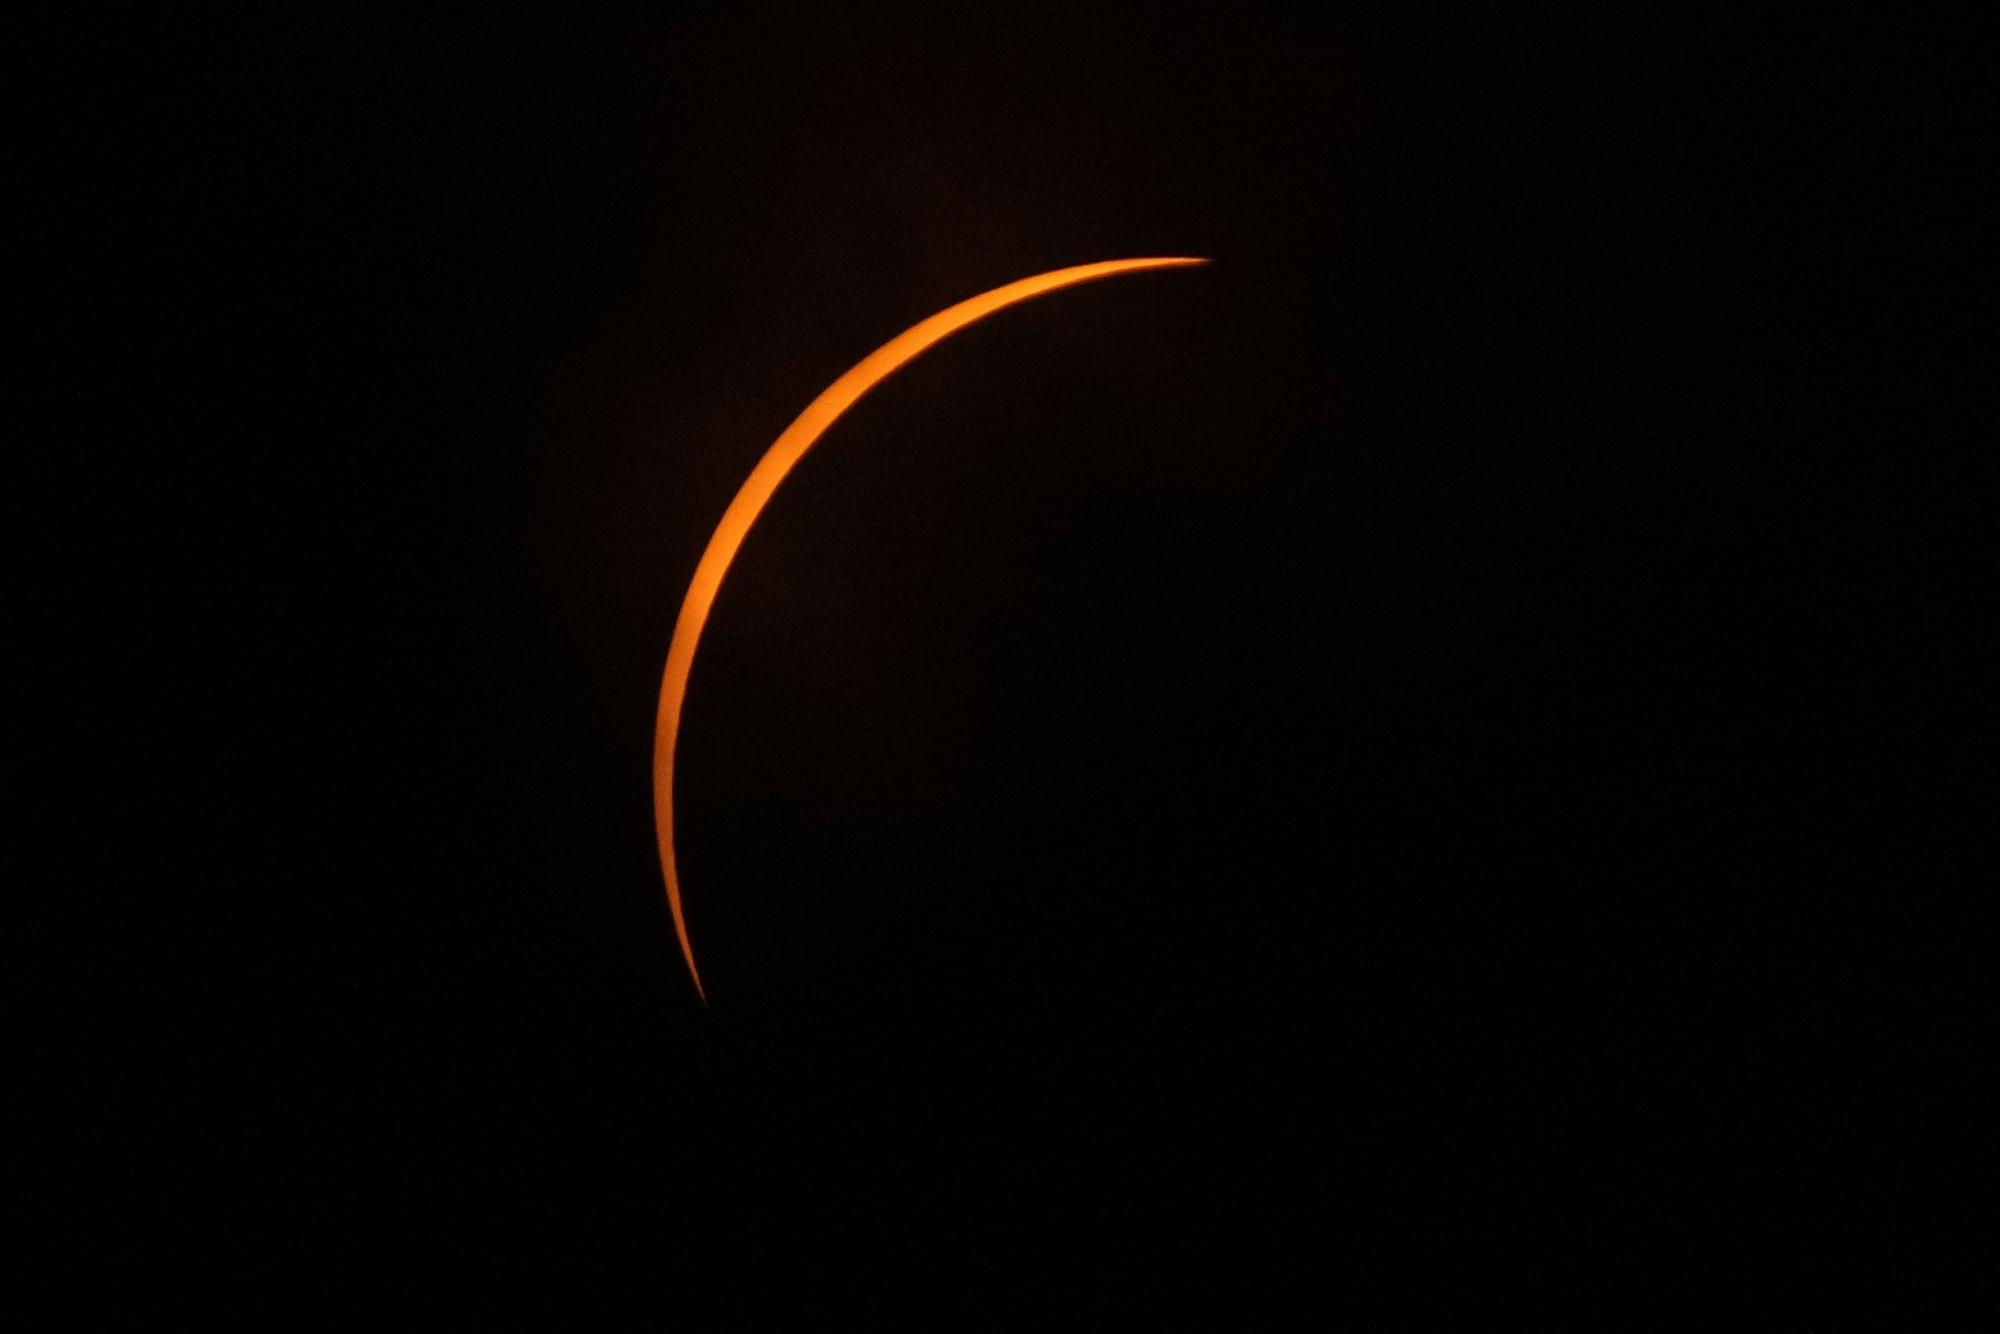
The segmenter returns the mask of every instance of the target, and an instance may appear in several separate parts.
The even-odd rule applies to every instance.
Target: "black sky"
[[[1298,16],[1211,8],[811,17],[702,6],[416,20],[395,11],[157,26],[126,35],[163,91],[108,163],[151,208],[103,228],[124,253],[121,413],[170,444],[135,465],[146,550],[129,574],[168,710],[140,724],[143,753],[182,757],[139,821],[175,893],[133,917],[152,994],[118,1078],[148,1133],[138,1195],[170,1216],[236,1197],[340,1233],[451,1235],[472,1218],[575,1218],[588,1234],[707,1240],[775,1258],[792,1236],[925,1240],[970,1262],[963,1300],[1034,1273],[1096,1293],[1299,1283],[1514,1248],[1595,1265],[1754,1269],[1824,1230],[1903,1270],[1970,1253],[1948,1212],[1922,1240],[1889,1224],[1961,1176],[1978,994],[1972,891],[1990,858],[1972,641],[1975,501],[1953,395],[1972,363],[1943,333],[1967,300],[1942,257],[1959,234],[1945,39],[1893,40],[1842,10],[1786,34],[1600,13]],[[1095,284],[1014,309],[932,351],[852,412],[784,485],[725,585],[695,670],[682,753],[688,913],[714,1006],[698,1005],[673,946],[652,843],[649,752],[660,667],[692,562],[750,464],[814,393],[896,331],[969,294],[1060,265],[1147,254],[1207,254],[1215,265]]]

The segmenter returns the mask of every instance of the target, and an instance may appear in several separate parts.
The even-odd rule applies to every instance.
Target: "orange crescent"
[[[963,301],[927,318],[876,350],[830,385],[794,420],[768,449],[730,503],[702,555],[678,615],[667,656],[658,711],[654,765],[654,800],[659,849],[674,929],[698,995],[707,1003],[685,921],[675,853],[673,809],[676,742],[695,650],[722,581],[747,534],[785,477],[826,430],[865,393],[931,346],[968,325],[1018,302],[1072,285],[1134,271],[1204,264],[1203,258],[1171,257],[1107,261],[1059,269],[1017,281]]]

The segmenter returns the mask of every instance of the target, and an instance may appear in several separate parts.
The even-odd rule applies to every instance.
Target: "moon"
[[[744,539],[782,481],[825,431],[868,391],[930,347],[966,326],[1024,300],[1085,282],[1138,271],[1206,264],[1205,257],[1161,257],[1105,261],[1054,270],[1012,282],[954,305],[918,323],[864,358],[816,397],[767,450],[729,504],[699,560],[672,633],[658,708],[654,760],[654,802],[659,851],[674,929],[698,996],[707,1001],[687,929],[676,859],[673,811],[676,745],[695,651],[719,588]]]

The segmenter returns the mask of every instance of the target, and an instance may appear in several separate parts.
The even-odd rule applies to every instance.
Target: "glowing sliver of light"
[[[1203,258],[1171,257],[1106,261],[1060,269],[1016,281],[954,305],[918,323],[862,360],[823,391],[784,431],[762,457],[731,502],[701,556],[675,625],[666,662],[657,718],[654,766],[654,801],[659,850],[675,932],[698,995],[707,1001],[687,931],[675,852],[673,809],[676,743],[696,646],[722,581],[752,525],[796,463],[840,416],[869,390],[931,346],[964,327],[1023,300],[1077,284],[1129,272],[1203,264]]]

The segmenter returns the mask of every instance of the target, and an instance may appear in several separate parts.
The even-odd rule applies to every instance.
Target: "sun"
[[[658,708],[654,764],[654,805],[660,856],[674,929],[698,995],[707,1000],[687,930],[676,860],[673,816],[676,743],[695,651],[720,585],[749,531],[785,477],[832,424],[869,390],[936,343],[977,321],[1027,299],[1086,282],[1132,272],[1206,264],[1204,257],[1158,257],[1106,261],[1064,268],[1022,279],[953,305],[915,325],[870,354],[816,397],[767,450],[732,500],[698,562],[672,633]]]

